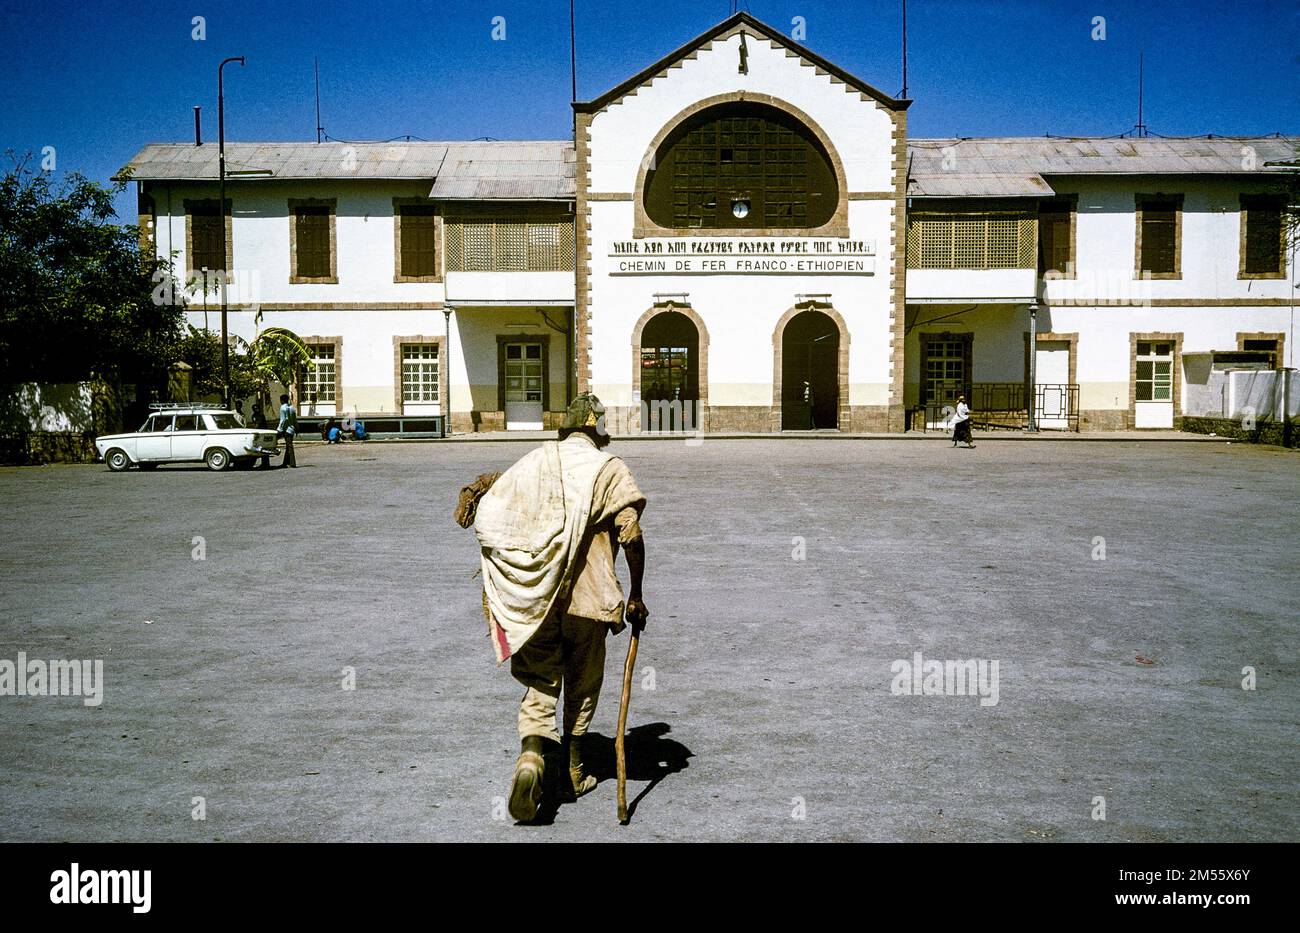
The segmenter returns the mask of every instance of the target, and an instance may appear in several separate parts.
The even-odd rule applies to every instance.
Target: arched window
[[[724,103],[698,112],[673,130],[656,151],[654,166],[647,174],[644,189],[644,206],[649,220],[664,228],[741,229],[806,229],[819,227],[830,221],[838,206],[839,190],[831,158],[815,134],[792,115],[768,105],[749,102]]]

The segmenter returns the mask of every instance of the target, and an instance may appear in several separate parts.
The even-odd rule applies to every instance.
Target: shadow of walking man
[[[648,782],[628,805],[629,818],[634,814],[639,803],[666,777],[686,769],[693,754],[684,744],[665,737],[672,729],[666,722],[647,723],[629,729],[624,740],[628,782]],[[613,738],[591,733],[586,740],[586,748],[590,757],[589,770],[600,782],[616,779],[615,742]]]
[[[682,743],[664,737],[672,730],[668,723],[659,722],[640,725],[628,730],[625,740],[627,775],[629,782],[647,782],[645,786],[628,805],[629,818],[634,815],[638,805],[665,777],[686,769],[693,753]],[[615,739],[596,733],[590,733],[585,737],[584,750],[588,773],[597,779],[598,784],[616,779]],[[558,790],[553,782],[568,781],[567,762],[561,762],[557,750],[554,765],[548,760],[547,769],[549,788],[534,824],[550,825],[562,803],[573,802],[573,797]]]

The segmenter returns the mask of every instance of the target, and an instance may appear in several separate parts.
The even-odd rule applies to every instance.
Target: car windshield
[[[232,413],[225,412],[214,414],[208,416],[218,430],[233,429],[240,428],[244,426],[236,414]]]

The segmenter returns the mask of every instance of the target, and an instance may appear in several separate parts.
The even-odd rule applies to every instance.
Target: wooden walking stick
[[[616,756],[617,790],[617,802],[619,824],[627,825],[629,821],[626,792],[625,728],[630,704],[632,682],[641,626],[638,622],[632,622],[630,640],[624,668],[622,691],[615,744]]]

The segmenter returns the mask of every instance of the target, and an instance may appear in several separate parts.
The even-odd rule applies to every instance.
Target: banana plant
[[[264,381],[274,380],[287,387],[295,385],[300,371],[305,370],[310,371],[313,366],[311,351],[302,339],[292,331],[281,327],[269,327],[260,331],[247,348],[246,354],[251,367]]]

